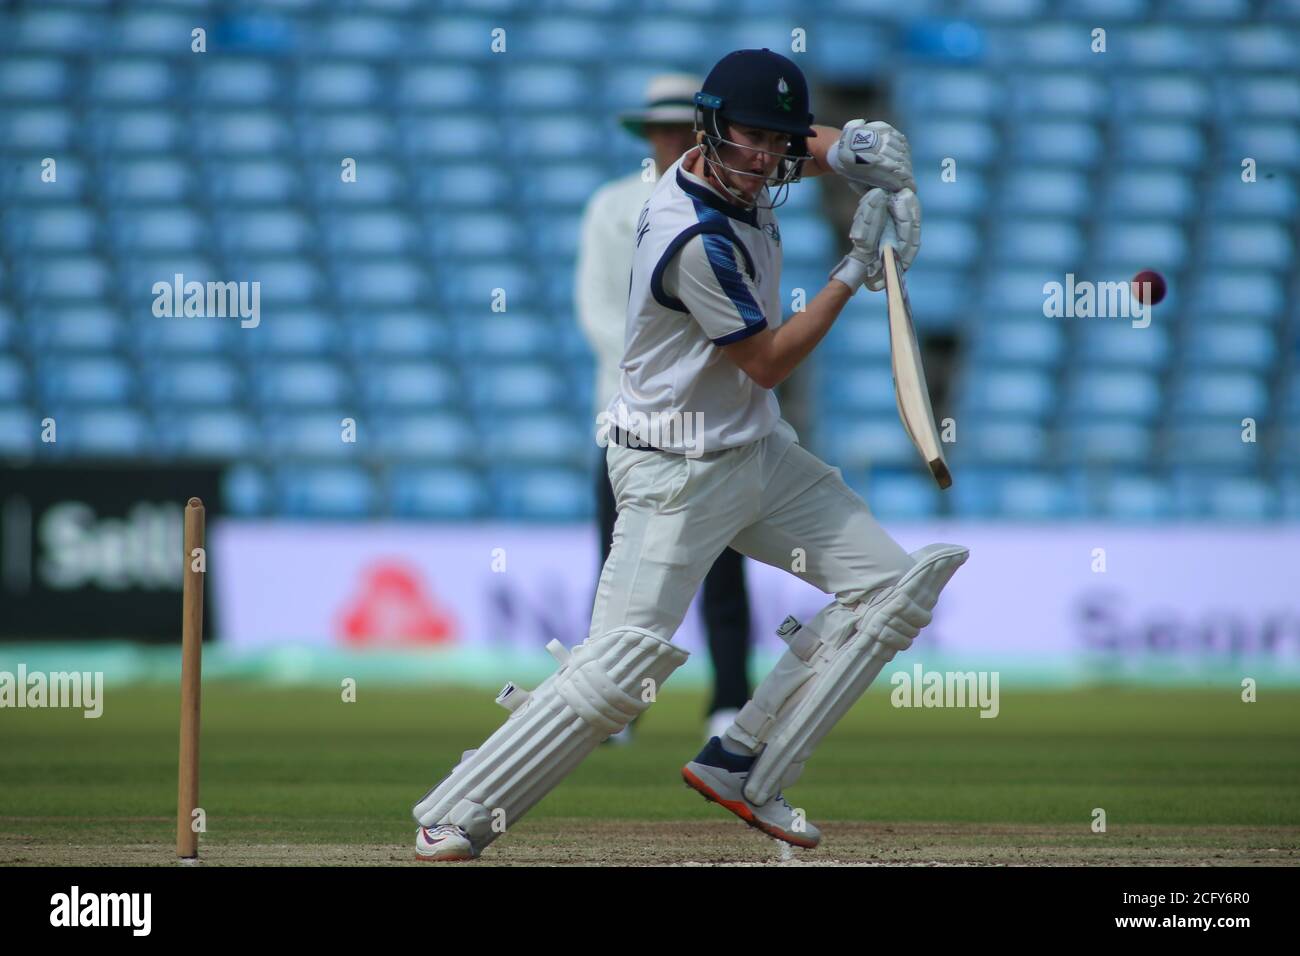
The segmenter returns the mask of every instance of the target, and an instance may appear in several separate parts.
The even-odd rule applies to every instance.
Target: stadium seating
[[[226,498],[237,513],[294,517],[571,520],[591,518],[593,360],[573,317],[573,265],[583,204],[602,183],[639,168],[646,147],[618,128],[613,114],[639,102],[647,78],[660,70],[702,70],[728,48],[786,44],[793,24],[810,30],[805,64],[815,88],[888,83],[889,116],[910,135],[925,214],[922,252],[907,280],[919,332],[931,347],[937,414],[954,422],[953,492],[936,491],[897,421],[882,297],[859,293],[816,355],[815,445],[885,517],[1261,521],[1299,517],[1300,340],[1295,222],[1300,218],[1300,5],[1292,0],[952,0],[826,0],[808,12],[794,0],[555,0],[540,14],[525,0],[230,3],[219,0],[132,5],[49,0],[10,6],[0,22],[0,457],[226,462]],[[1046,318],[1043,284],[1066,277],[1121,283],[1143,267],[1163,270],[1171,290],[1147,328],[1120,318]],[[785,252],[783,290],[818,291],[841,248],[813,182],[794,186],[779,213]],[[154,316],[152,285],[179,272],[189,281],[260,281],[261,322]],[[1106,54],[1091,51],[1088,32],[1100,22],[1110,31]],[[208,53],[190,52],[190,29],[208,23]],[[59,420],[58,447],[37,440],[45,416]],[[492,52],[491,30],[505,28],[510,57]],[[41,180],[44,158],[57,158],[57,181]],[[1242,157],[1256,161],[1256,181],[1242,181]],[[1245,418],[1258,423],[1258,441],[1241,440]]]

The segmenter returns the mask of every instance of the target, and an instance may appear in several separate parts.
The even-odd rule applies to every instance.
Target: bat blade
[[[940,489],[951,487],[952,479],[936,428],[919,348],[916,338],[907,293],[892,245],[887,243],[882,246],[889,319],[892,370],[897,405],[901,421],[913,444],[927,464]]]

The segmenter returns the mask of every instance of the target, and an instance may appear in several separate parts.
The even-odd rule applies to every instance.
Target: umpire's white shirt
[[[665,450],[697,455],[755,442],[772,432],[781,416],[774,392],[759,386],[718,348],[780,324],[780,234],[772,209],[744,209],[681,167],[698,153],[698,147],[688,150],[659,179],[642,209],[636,230],[619,391],[607,406],[608,421]],[[642,422],[659,421],[658,430],[647,433]],[[689,421],[686,429],[669,426],[672,421]],[[765,188],[759,202],[770,202]]]
[[[623,355],[630,272],[635,244],[635,228],[640,210],[655,186],[655,180],[646,178],[638,171],[606,184],[592,195],[583,214],[575,284],[575,303],[579,322],[596,358],[596,376],[593,400],[593,416],[606,409],[619,390],[620,365]]]

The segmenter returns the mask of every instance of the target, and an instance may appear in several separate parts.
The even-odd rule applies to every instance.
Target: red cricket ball
[[[1132,292],[1135,298],[1141,303],[1154,305],[1162,301],[1165,296],[1167,289],[1166,281],[1160,273],[1153,270],[1144,270],[1135,275],[1131,281]]]

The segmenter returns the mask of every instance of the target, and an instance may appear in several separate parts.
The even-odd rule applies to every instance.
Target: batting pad
[[[749,737],[751,747],[762,746],[744,788],[744,797],[759,807],[797,779],[803,765],[823,738],[859,698],[898,651],[908,649],[920,630],[930,623],[939,594],[970,553],[959,545],[933,544],[911,554],[915,564],[893,586],[878,593],[864,610],[850,611],[835,603],[815,619],[822,632],[793,626],[788,649],[735,722],[740,733]],[[846,617],[854,618],[853,626],[846,626]]]
[[[622,730],[651,703],[666,679],[689,657],[688,653],[642,627],[624,626],[568,650],[555,640],[546,647],[562,666],[531,693],[509,683],[496,700],[512,712],[503,725],[477,750],[467,752],[460,763],[413,808],[413,815],[422,826],[453,823],[465,829],[476,851],[480,851],[533,807],[607,737]]]

